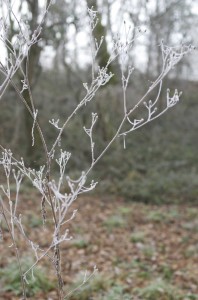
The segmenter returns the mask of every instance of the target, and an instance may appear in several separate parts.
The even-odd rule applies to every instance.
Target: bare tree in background
[[[20,67],[23,72],[17,74],[17,80],[23,81],[24,73],[28,82],[27,82],[31,87],[31,94],[29,90],[25,89],[22,92],[26,105],[32,108],[31,98],[35,85],[38,83],[43,67],[41,63],[41,56],[46,47],[47,46],[51,46],[55,52],[62,42],[66,43],[65,39],[68,25],[67,19],[69,11],[65,1],[60,4],[55,4],[48,14],[47,24],[45,19],[42,20],[42,32],[40,35],[40,41],[32,45],[31,49],[28,53],[28,55],[23,61]],[[42,10],[45,9],[38,0],[25,0],[20,3],[16,13],[19,20],[28,24],[28,30],[30,34],[33,34],[35,29],[40,25],[42,14]],[[38,165],[40,156],[41,142],[37,129],[35,132],[35,138],[37,149],[32,146],[32,141],[29,133],[32,127],[32,120],[26,108],[24,108],[23,117],[24,122],[20,125],[25,128],[26,144],[26,156],[29,160],[30,165]],[[8,13],[9,24],[8,39],[11,42],[20,32],[20,27],[17,23],[16,17],[11,10]],[[8,57],[13,49],[6,47]],[[2,2],[1,3],[2,12],[6,3]],[[48,0],[46,6],[51,2]]]
[[[147,24],[149,33],[148,44],[148,55],[147,72],[148,76],[150,76],[158,73],[161,67],[161,63],[160,42],[163,37],[164,42],[172,45],[188,41],[189,43],[192,42],[192,37],[190,31],[194,23],[195,15],[191,11],[193,1],[181,0],[183,1],[172,0],[166,1],[162,0],[160,1],[153,1],[154,9],[150,10],[147,7],[147,17],[148,19]],[[181,64],[187,63],[184,59]],[[157,51],[152,51],[154,47]]]

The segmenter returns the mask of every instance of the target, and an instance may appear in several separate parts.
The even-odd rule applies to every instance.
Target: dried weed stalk
[[[16,18],[10,1],[4,1],[9,15],[11,13],[18,25],[19,32],[14,41],[9,39],[9,22],[7,22],[8,15],[0,20],[0,38],[10,54],[4,62],[0,61],[0,71],[3,77],[0,87],[0,100],[9,84],[13,86],[17,94],[28,110],[33,122],[32,131],[32,145],[34,145],[34,131],[38,130],[45,154],[45,164],[36,170],[27,167],[23,158],[17,160],[10,149],[6,149],[0,144],[2,152],[0,163],[4,170],[6,180],[6,184],[1,185],[2,194],[0,198],[0,220],[4,219],[9,231],[12,242],[10,247],[14,248],[21,276],[21,282],[23,293],[23,299],[27,299],[26,294],[27,277],[33,273],[35,267],[44,257],[48,257],[56,271],[58,286],[58,299],[66,299],[71,293],[65,294],[61,271],[61,261],[60,244],[70,241],[71,237],[65,226],[68,222],[74,219],[77,211],[75,209],[72,215],[68,215],[68,209],[80,194],[87,193],[96,187],[97,182],[87,182],[88,175],[116,139],[122,136],[124,140],[124,146],[127,134],[145,125],[160,116],[180,101],[181,92],[175,91],[171,94],[167,89],[167,100],[166,107],[161,111],[156,110],[162,87],[163,79],[182,58],[186,54],[192,50],[191,45],[182,45],[178,47],[169,47],[161,42],[161,49],[163,65],[161,72],[141,99],[132,107],[127,106],[126,92],[133,70],[132,66],[127,66],[128,60],[128,54],[136,38],[143,33],[139,28],[130,35],[130,30],[125,38],[115,37],[110,57],[105,67],[97,66],[97,54],[103,42],[104,37],[99,41],[93,38],[93,31],[97,23],[97,12],[92,9],[88,9],[90,30],[90,42],[92,57],[92,78],[90,83],[83,83],[86,93],[84,97],[61,126],[58,121],[53,119],[48,122],[57,130],[57,136],[51,148],[47,145],[44,135],[37,118],[39,111],[35,108],[28,77],[28,58],[25,72],[22,68],[22,62],[28,57],[31,46],[38,42],[42,28],[42,24],[47,15],[51,2],[47,6],[40,24],[31,35],[27,24]],[[122,75],[121,79],[123,95],[123,117],[114,135],[99,155],[96,155],[94,137],[93,138],[94,127],[98,119],[97,113],[91,113],[89,129],[84,127],[85,134],[89,136],[90,146],[90,155],[91,159],[89,168],[81,173],[80,177],[73,179],[67,173],[67,164],[72,154],[63,149],[59,148],[63,132],[73,117],[80,112],[81,107],[89,104],[89,102],[94,101],[96,92],[103,86],[107,84],[114,74],[108,72],[108,67],[115,59],[119,61]],[[46,223],[47,216],[46,211],[51,210],[53,217],[53,232],[51,232],[51,241],[47,249],[43,249],[36,242],[29,239],[23,224],[23,217],[18,210],[20,188],[23,177],[26,177],[39,192],[43,223]],[[28,269],[22,272],[21,263],[21,253],[17,243],[16,228],[30,247],[35,258],[35,263]],[[141,105],[145,106],[147,112],[146,117],[139,119],[133,118],[133,114]],[[58,181],[52,176],[51,167],[54,160],[58,166],[60,175]],[[18,69],[23,77],[20,87],[13,81],[13,77]],[[11,177],[15,179],[16,189],[16,197],[12,200],[10,188]],[[155,99],[147,101],[149,94],[158,86],[158,92]],[[92,273],[84,278],[82,285],[86,283],[97,271],[96,266]],[[23,95],[24,90],[28,91],[31,103],[27,103]],[[70,192],[62,194],[62,187],[67,182]],[[3,235],[0,226],[0,238],[3,243]],[[59,152],[59,159],[55,158]]]

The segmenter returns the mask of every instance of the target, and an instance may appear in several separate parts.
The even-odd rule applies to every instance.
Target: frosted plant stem
[[[65,128],[68,124],[71,119],[76,115],[78,111],[82,106],[88,102],[90,102],[94,97],[96,93],[102,85],[103,84],[97,83],[99,82],[94,82],[94,80],[93,79],[89,90],[86,95],[81,101],[78,105],[70,115],[64,123],[61,129],[60,130],[58,135],[49,153],[49,156],[51,156],[61,138],[63,132]],[[131,47],[135,39],[134,37],[133,39],[129,41],[127,45],[124,46],[122,50],[117,50],[117,52],[114,52],[107,63],[104,69],[108,70],[107,69],[113,60],[114,61],[120,55],[122,51],[124,51],[127,47]],[[92,74],[92,78],[96,79],[94,78]],[[91,61],[94,62],[95,62],[95,60]]]
[[[88,272],[85,272],[85,276],[83,282],[77,287],[65,295],[63,299],[66,300],[64,299],[68,299],[68,297],[69,297],[75,292],[82,288],[95,274],[98,270],[95,266],[94,269],[92,273],[87,277],[86,274]]]
[[[150,93],[159,83],[161,87],[163,78],[166,76],[169,70],[164,71],[164,67],[162,71],[162,72],[151,86],[144,95],[137,103],[137,104],[127,112],[125,112],[125,114],[115,134],[111,140],[103,150],[100,154],[94,161],[90,167],[86,172],[86,174],[87,176],[96,164],[102,157],[110,147],[115,140],[119,135],[124,124],[127,119],[139,106]],[[126,98],[124,101],[124,111],[126,111]],[[167,109],[160,113],[159,116],[167,110]],[[159,92],[157,97],[159,98]],[[122,93],[125,95],[125,92]]]
[[[38,119],[34,119],[34,114],[31,110],[27,103],[22,95],[14,82],[13,82],[11,78],[10,81],[15,90],[29,112],[34,121],[35,120],[35,124],[39,132],[40,137],[42,142],[45,153],[47,166],[46,178],[48,183],[51,181],[50,176],[51,160],[48,151],[47,145],[41,129],[37,120]],[[59,299],[61,300],[62,298],[63,290],[62,292],[63,284],[63,283],[61,275],[61,268],[60,266],[61,262],[59,246],[60,245],[56,244],[54,250],[55,260],[57,275],[58,283],[58,287]],[[56,215],[54,208],[54,205],[52,200],[51,191],[49,187],[49,184],[47,184],[47,190],[49,198],[49,200],[52,212],[55,225],[55,228],[59,227],[58,226]],[[33,100],[31,100],[31,103],[34,109],[34,107]],[[30,95],[30,99],[31,97],[31,91],[29,87]],[[57,236],[58,238],[58,234],[57,232]]]
[[[61,262],[60,243],[68,241],[72,238],[68,236],[68,232],[64,225],[75,217],[76,210],[69,219],[67,215],[69,208],[72,204],[82,193],[86,193],[94,189],[97,183],[93,181],[87,186],[87,176],[96,165],[118,137],[123,136],[125,142],[125,137],[128,133],[140,128],[149,122],[159,117],[179,101],[180,94],[176,89],[173,96],[170,96],[170,91],[167,90],[167,103],[165,108],[158,113],[156,105],[159,99],[162,87],[162,83],[163,79],[168,73],[180,60],[184,54],[188,53],[190,46],[183,46],[179,48],[173,47],[169,47],[161,43],[162,57],[162,71],[143,96],[139,99],[135,105],[129,108],[127,106],[127,89],[133,68],[129,67],[126,74],[126,64],[128,61],[128,54],[137,35],[134,30],[132,36],[127,32],[125,27],[125,41],[120,37],[113,39],[112,52],[105,66],[97,66],[97,58],[98,52],[102,44],[104,37],[99,40],[93,38],[93,33],[94,29],[97,24],[97,12],[92,9],[88,9],[90,20],[90,27],[89,36],[92,60],[91,79],[91,83],[82,83],[86,91],[85,96],[64,121],[63,126],[58,125],[59,120],[50,122],[55,127],[58,132],[52,146],[49,147],[44,135],[44,129],[41,129],[37,116],[37,110],[34,101],[31,88],[31,79],[29,75],[29,53],[31,46],[38,42],[42,27],[49,8],[53,0],[46,0],[46,8],[40,22],[35,31],[31,35],[28,25],[17,20],[17,15],[12,11],[11,2],[6,0],[9,16],[15,20],[14,22],[18,24],[21,39],[17,39],[18,35],[16,35],[16,42],[9,41],[5,32],[5,39],[2,34],[0,37],[7,48],[8,55],[5,66],[0,62],[0,71],[3,75],[3,83],[0,90],[0,97],[4,93],[9,83],[13,86],[19,98],[22,102],[33,121],[32,132],[32,140],[34,143],[34,125],[38,131],[45,156],[45,164],[38,170],[27,168],[24,163],[23,159],[18,160],[13,157],[11,150],[7,150],[0,146],[3,151],[3,155],[0,161],[4,168],[7,179],[7,191],[2,185],[2,189],[6,197],[7,205],[0,197],[0,212],[4,219],[8,227],[19,268],[23,293],[23,300],[26,300],[26,283],[29,272],[33,271],[36,265],[46,256],[51,259],[56,272],[58,299],[61,300],[65,299],[85,284],[94,275],[95,271],[88,277],[86,272],[82,284],[78,287],[64,296],[63,291],[63,281],[61,271]],[[109,65],[118,57],[121,66],[122,84],[123,111],[120,123],[118,123],[115,133],[109,140],[103,149],[97,155],[97,148],[95,148],[94,125],[98,117],[97,114],[92,112],[92,122],[89,128],[84,127],[85,132],[89,136],[91,148],[91,161],[87,171],[82,171],[80,176],[76,178],[70,178],[70,173],[67,173],[66,165],[71,154],[61,149],[61,153],[60,160],[56,159],[56,155],[55,150],[61,140],[63,132],[67,128],[70,121],[80,110],[84,106],[94,99],[96,94],[99,89],[107,84],[113,75],[109,70]],[[21,215],[17,216],[17,205],[19,197],[19,188],[23,175],[27,177],[33,185],[41,194],[41,209],[44,222],[45,220],[45,205],[47,204],[50,208],[53,221],[53,229],[50,228],[51,239],[46,249],[43,249],[28,237],[23,227]],[[30,268],[23,273],[17,242],[17,228],[19,232],[28,242],[36,257],[34,262]],[[10,186],[10,170],[13,170],[16,183],[16,194],[15,203],[11,201]],[[138,120],[134,119],[133,114],[142,103],[146,108],[147,118]],[[52,162],[58,162],[60,168],[59,179],[53,178],[51,172]],[[22,89],[15,84],[13,77],[17,70],[21,71],[23,76],[22,83]],[[153,100],[147,100],[148,95],[157,87],[158,88],[157,97]],[[69,187],[69,192],[63,194],[61,191],[64,186],[64,179]],[[21,64],[25,58],[26,60],[25,68],[23,70]],[[27,90],[27,99],[23,91]],[[130,125],[130,130],[124,125]],[[15,173],[15,168],[18,168],[18,173]],[[5,24],[4,29],[8,26]]]
[[[12,243],[14,247],[15,254],[19,268],[21,282],[22,292],[23,292],[23,296],[22,300],[26,300],[26,284],[24,279],[23,274],[21,263],[19,252],[19,250],[11,229],[9,223],[5,214],[3,205],[2,200],[3,199],[0,199],[1,207],[1,213],[4,219],[10,235],[11,237]]]

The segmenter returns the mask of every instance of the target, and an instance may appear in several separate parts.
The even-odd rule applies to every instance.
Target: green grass
[[[34,228],[41,227],[43,224],[42,216],[39,216],[39,217],[34,214],[30,215],[28,217],[28,226],[31,226],[29,227]]]
[[[166,214],[164,212],[156,211],[152,211],[150,212],[149,212],[146,218],[149,221],[158,223],[163,222],[165,222],[163,221],[167,219],[167,218]]]
[[[143,243],[145,240],[145,233],[140,231],[141,232],[136,232],[132,233],[131,238],[130,237],[131,242],[136,243]]]
[[[149,244],[147,247],[147,245],[143,247],[142,250],[143,255],[144,253],[145,258],[150,259],[153,257],[156,251],[154,247],[153,246],[149,246]]]
[[[126,224],[126,220],[120,215],[116,215],[109,217],[105,220],[103,224],[110,230],[112,230],[114,228],[121,228],[125,227]]]
[[[14,261],[12,259],[6,267],[0,270],[0,281],[2,288],[3,291],[8,291],[12,292],[17,295],[22,295],[21,282],[21,281],[18,264]],[[27,290],[27,296],[33,296],[42,291],[46,292],[55,288],[55,286],[54,282],[51,282],[44,271],[44,269],[40,267],[36,267],[34,270],[34,279],[31,274],[27,277],[28,283],[26,286]],[[26,271],[33,263],[33,262],[30,258],[26,258],[21,261],[23,271]]]
[[[111,283],[111,281],[105,277],[99,274],[97,274],[92,278],[78,290],[73,293],[69,298],[71,300],[85,300],[96,299],[92,297],[94,297],[99,294],[104,292],[105,291],[110,287]],[[70,288],[71,291],[78,287],[82,284],[84,278],[84,274],[80,273],[81,274],[78,274],[74,281],[74,285]]]
[[[120,206],[119,208],[118,206],[118,212],[122,214],[123,215],[127,215],[131,213],[132,209],[129,207],[124,206]]]
[[[87,248],[89,243],[87,243],[89,242],[83,239],[75,239],[72,241],[72,245],[77,248],[80,249]]]
[[[126,287],[123,285],[114,285],[112,280],[109,279],[99,274],[98,274],[80,289],[72,294],[69,298],[71,300],[88,300],[92,299],[97,300],[131,300],[131,296],[126,292]],[[75,281],[75,286],[74,284],[73,288],[80,286],[80,285],[83,281],[83,276],[80,274]]]
[[[195,221],[186,222],[182,224],[182,228],[191,232],[197,233],[198,231],[198,220],[193,220]]]
[[[198,293],[197,295],[189,293],[189,295],[188,293],[185,297],[185,300],[198,300]]]
[[[125,287],[120,285],[116,285],[118,286],[113,286],[107,293],[106,292],[102,298],[98,298],[98,299],[107,300],[130,300],[132,299],[130,295],[129,294],[125,292]]]
[[[187,215],[189,219],[194,219],[198,217],[198,211],[197,207],[189,207],[191,208],[187,208]]]
[[[140,299],[147,300],[183,300],[182,296],[181,298],[181,293],[176,288],[165,281],[161,280],[155,280],[145,287],[140,289],[136,289],[137,293],[140,298]]]
[[[173,221],[179,219],[180,218],[180,214],[178,210],[179,209],[174,208],[172,209],[166,213],[166,217],[169,221]]]
[[[161,274],[164,280],[170,281],[172,278],[174,274],[174,272],[171,267],[172,266],[166,265],[168,264],[164,264],[160,266],[159,271]]]
[[[188,246],[188,247],[185,252],[185,257],[187,258],[194,257],[198,257],[198,243],[193,245]]]

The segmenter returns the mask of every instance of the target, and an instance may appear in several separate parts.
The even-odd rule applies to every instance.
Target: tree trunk
[[[110,55],[108,51],[107,43],[106,39],[107,31],[106,27],[102,24],[102,15],[99,11],[97,3],[97,1],[91,0],[87,0],[87,4],[89,8],[93,7],[98,13],[97,14],[98,22],[93,32],[94,38],[96,38],[98,42],[99,42],[102,36],[104,37],[103,42],[98,52],[97,57],[97,61],[99,66],[101,67],[105,67],[108,61]],[[108,66],[108,72],[113,72],[111,73],[115,74],[115,68],[114,64],[112,64]],[[110,81],[109,84],[116,84],[117,82],[115,76],[113,76]]]
[[[25,141],[26,145],[25,150],[26,148],[26,158],[29,163],[30,167],[36,167],[40,165],[41,153],[43,153],[41,140],[37,128],[35,127],[33,132],[34,136],[34,147],[32,144],[32,133],[33,119],[26,107],[24,106],[23,114],[24,116]],[[32,91],[41,72],[41,67],[39,63],[40,56],[42,48],[36,42],[31,48],[29,53],[29,57],[25,60],[23,66],[26,72],[26,66],[28,66],[26,75],[28,79],[31,91]],[[39,8],[38,4],[38,0],[27,0],[29,10],[31,13],[32,17],[29,23],[31,32],[33,32],[37,28],[38,24]],[[22,94],[28,106],[33,110],[28,89],[25,89]]]

